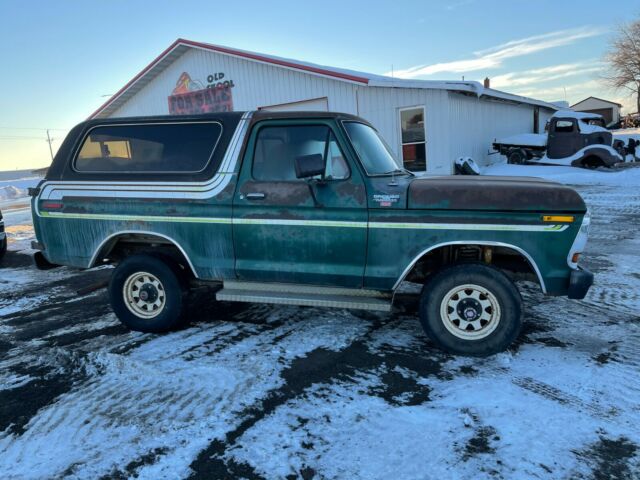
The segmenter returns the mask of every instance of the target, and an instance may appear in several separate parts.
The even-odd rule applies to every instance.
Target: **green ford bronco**
[[[419,177],[401,167],[372,125],[353,115],[321,112],[240,112],[176,117],[145,117],[89,120],[76,126],[66,138],[45,178],[31,193],[36,240],[36,264],[42,268],[63,265],[86,268],[115,263],[109,286],[111,305],[119,319],[131,329],[149,332],[167,331],[181,323],[189,286],[205,281],[217,285],[216,300],[391,311],[397,288],[405,281],[423,284],[418,317],[430,339],[449,352],[470,355],[488,355],[505,349],[518,335],[522,320],[522,301],[514,280],[532,279],[545,294],[583,299],[594,278],[577,264],[590,228],[584,200],[571,188],[534,178],[443,176]]]

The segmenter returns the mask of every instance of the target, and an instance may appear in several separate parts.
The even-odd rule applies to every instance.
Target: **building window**
[[[404,167],[412,171],[426,171],[426,144],[425,121],[425,111],[424,107],[412,107],[400,110],[401,137],[402,147],[402,156]]]
[[[210,161],[223,128],[218,122],[199,123],[106,125],[96,127],[90,130],[75,160],[75,169],[80,172],[105,173],[194,173],[202,171]]]

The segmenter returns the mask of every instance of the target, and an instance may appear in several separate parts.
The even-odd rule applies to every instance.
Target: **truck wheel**
[[[502,272],[492,267],[478,264],[465,264],[447,268],[437,274],[425,284],[421,296],[419,312],[421,323],[427,335],[441,348],[452,353],[473,356],[486,356],[503,351],[514,341],[520,332],[522,321],[522,302],[519,292],[511,280]]]
[[[588,157],[582,161],[582,165],[584,168],[591,169],[595,169],[606,165],[604,163],[599,157],[593,156],[589,156],[591,157]]]
[[[110,302],[113,310],[120,321],[130,329],[143,332],[163,332],[177,327],[181,322],[181,317],[186,289],[176,270],[160,257],[144,254],[139,254],[128,257],[117,266],[110,279],[109,288]]]
[[[0,240],[0,261],[1,261],[6,253],[7,249],[7,246],[8,242],[6,237],[2,240]]]
[[[521,149],[511,149],[508,154],[508,164],[524,164],[527,160],[527,156],[525,151]]]

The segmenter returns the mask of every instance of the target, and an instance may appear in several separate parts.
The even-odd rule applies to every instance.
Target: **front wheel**
[[[184,299],[186,290],[176,270],[168,263],[160,257],[144,254],[139,254],[127,258],[118,265],[112,275],[109,285],[110,302],[115,313],[119,320],[130,329],[143,332],[161,332],[170,330],[181,324]]]
[[[511,280],[502,272],[492,267],[478,264],[465,264],[447,268],[437,274],[425,284],[421,295],[420,308],[420,321],[427,335],[441,348],[452,353],[473,356],[486,356],[503,351],[516,339],[520,331],[522,322],[522,302],[519,292]]]

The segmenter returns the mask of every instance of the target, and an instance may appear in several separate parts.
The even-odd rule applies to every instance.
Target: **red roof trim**
[[[132,85],[168,54],[179,45],[184,45],[232,55],[258,61],[327,76],[365,84],[370,83],[368,78],[297,63],[233,49],[179,38],[174,42],[149,64],[95,111],[91,115],[89,118],[93,118],[113,102]]]

